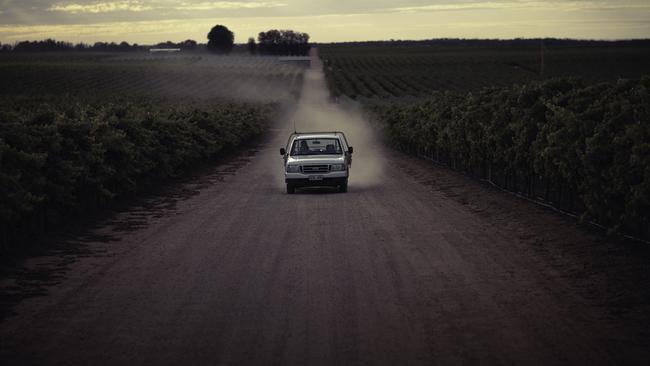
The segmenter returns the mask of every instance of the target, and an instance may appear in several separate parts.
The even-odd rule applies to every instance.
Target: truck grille
[[[302,172],[306,174],[310,174],[325,173],[329,172],[330,167],[328,166],[330,165],[303,165],[302,168]]]

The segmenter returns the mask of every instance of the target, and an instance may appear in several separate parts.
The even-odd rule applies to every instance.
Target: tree
[[[14,46],[13,50],[17,52],[56,52],[72,50],[74,44],[67,42],[56,41],[52,39],[45,39],[47,40],[29,42],[31,41],[23,41],[18,43]]]
[[[195,50],[197,47],[197,42],[193,40],[189,39],[184,41],[179,44],[180,48],[184,50]]]
[[[297,32],[290,30],[277,30],[273,29],[266,32],[261,32],[258,37],[259,47],[259,54],[286,55],[307,55],[310,47],[309,40],[309,34]]]
[[[248,40],[247,44],[247,48],[250,53],[251,54],[253,55],[257,53],[257,45],[254,38],[252,37],[251,36]]]
[[[179,48],[179,45],[173,42],[168,40],[169,41],[159,43],[154,46],[157,48]]]
[[[234,45],[234,34],[226,27],[222,25],[215,25],[207,35],[208,41],[207,47],[211,52],[218,53],[229,53],[232,49]]]
[[[74,47],[74,50],[77,51],[84,51],[90,48],[91,46],[82,42],[79,42],[81,43],[77,43]]]

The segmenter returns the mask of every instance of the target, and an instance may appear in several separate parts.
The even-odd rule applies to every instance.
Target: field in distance
[[[116,96],[126,96],[163,97],[201,99],[223,98],[235,100],[270,102],[296,98],[300,93],[303,71],[300,67],[279,62],[275,57],[220,56],[192,54],[184,55],[151,55],[144,53],[72,53],[34,54],[16,53],[0,55],[0,74],[4,76],[0,88],[1,96],[14,96],[69,95],[78,98],[101,98]]]
[[[412,99],[426,97],[437,91],[474,91],[485,87],[508,86],[554,77],[578,77],[588,84],[599,82],[610,82],[622,78],[638,79],[645,74],[650,74],[650,41],[602,42],[547,40],[543,43],[538,40],[489,41],[435,40],[416,42],[381,42],[349,43],[321,45],[319,50],[324,63],[330,89],[333,96],[345,95],[352,98]]]

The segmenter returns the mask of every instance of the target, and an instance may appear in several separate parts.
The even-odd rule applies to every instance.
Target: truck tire
[[[286,186],[287,195],[288,194],[294,194],[295,192],[295,187],[291,184],[287,183]]]
[[[348,184],[347,180],[339,186],[339,192],[344,193],[346,193],[348,189]]]

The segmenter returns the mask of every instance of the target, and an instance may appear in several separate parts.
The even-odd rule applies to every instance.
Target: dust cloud
[[[360,105],[351,101],[339,103],[332,103],[323,72],[323,64],[318,56],[317,49],[313,48],[310,55],[312,59],[311,66],[305,73],[301,97],[295,110],[286,118],[287,128],[293,131],[295,122],[295,127],[298,132],[325,131],[343,131],[350,145],[354,147],[354,151],[350,176],[350,189],[366,188],[380,183],[383,170],[383,152],[379,138],[363,115]]]
[[[205,55],[158,55],[138,54],[107,59],[106,64],[129,73],[127,77],[115,72],[106,83],[133,93],[156,97],[167,97],[192,100],[202,100],[219,99],[260,103],[278,102],[283,103],[294,101],[302,88],[303,68],[298,66],[280,62],[276,57],[269,56]]]

